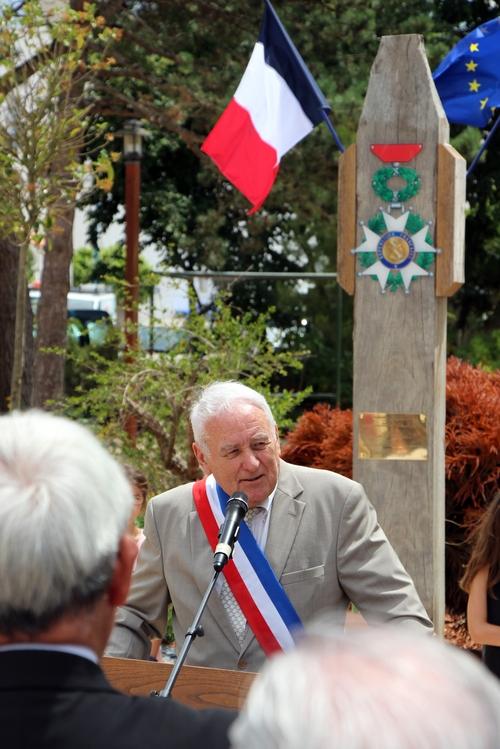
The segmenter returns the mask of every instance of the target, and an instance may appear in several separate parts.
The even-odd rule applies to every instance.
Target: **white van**
[[[96,292],[71,290],[67,296],[67,308],[69,311],[74,310],[96,310],[106,312],[111,318],[114,323],[116,323],[116,313],[117,307],[115,294],[111,292]],[[41,292],[37,289],[30,289],[29,293],[34,313],[36,313],[37,307]]]

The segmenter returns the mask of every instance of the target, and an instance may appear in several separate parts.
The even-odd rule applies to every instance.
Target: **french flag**
[[[281,158],[323,120],[331,125],[326,114],[330,107],[287,33],[269,0],[265,0],[266,4],[260,34],[245,72],[231,101],[202,145],[201,150],[211,158],[221,172],[252,204],[250,215],[260,208],[270,191],[276,178]]]

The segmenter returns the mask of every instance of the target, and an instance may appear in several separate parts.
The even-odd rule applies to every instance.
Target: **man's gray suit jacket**
[[[423,631],[432,631],[432,625],[422,605],[413,583],[377,522],[376,513],[360,484],[333,472],[291,465],[280,460],[279,481],[272,505],[265,555],[304,624],[320,612],[329,611],[333,625],[343,626],[348,602],[352,601],[369,623],[399,623]],[[145,535],[127,604],[119,612],[106,654],[123,657],[147,658],[150,647],[149,638],[163,634],[166,625],[167,605],[173,603],[173,624],[177,647],[181,646],[213,574],[213,555],[193,503],[191,483],[160,494],[149,503],[145,520]],[[218,595],[214,590],[202,619],[205,635],[193,642],[187,662],[193,665],[256,671],[261,667],[266,656],[249,630],[241,648]]]

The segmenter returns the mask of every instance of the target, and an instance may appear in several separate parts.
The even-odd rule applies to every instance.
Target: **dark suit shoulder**
[[[205,710],[196,710],[169,699],[154,697],[130,697],[114,692],[114,700],[111,696],[106,699],[107,704],[100,707],[96,703],[93,708],[98,716],[100,709],[107,713],[105,740],[98,744],[92,744],[97,749],[111,749],[115,746],[125,749],[131,749],[143,745],[151,749],[197,749],[201,746],[215,749],[229,747],[228,730],[236,715],[234,711],[213,709]]]
[[[10,749],[90,749],[135,749],[142,746],[152,749],[197,749],[201,746],[216,749],[229,747],[227,732],[235,717],[235,713],[223,710],[198,711],[169,699],[146,697],[131,697],[113,689],[98,666],[80,657],[60,653],[28,652],[0,654],[0,735],[4,745]]]

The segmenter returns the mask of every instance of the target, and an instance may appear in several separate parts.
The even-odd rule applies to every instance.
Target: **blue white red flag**
[[[234,548],[232,558],[225,566],[223,572],[230,588],[261,647],[267,655],[280,650],[288,650],[294,646],[294,634],[303,628],[299,617],[248,527],[244,521],[240,525],[238,540]],[[203,527],[211,547],[215,550],[220,527],[223,523],[228,496],[216,483],[214,477],[210,476],[195,483],[193,489],[194,502]]]
[[[202,145],[201,150],[210,156],[224,176],[253,204],[250,214],[258,210],[270,192],[277,175],[281,158],[320,123],[331,108],[287,33],[269,0],[265,0],[266,5],[259,37],[242,79],[231,101]],[[337,137],[329,120],[329,127]]]

